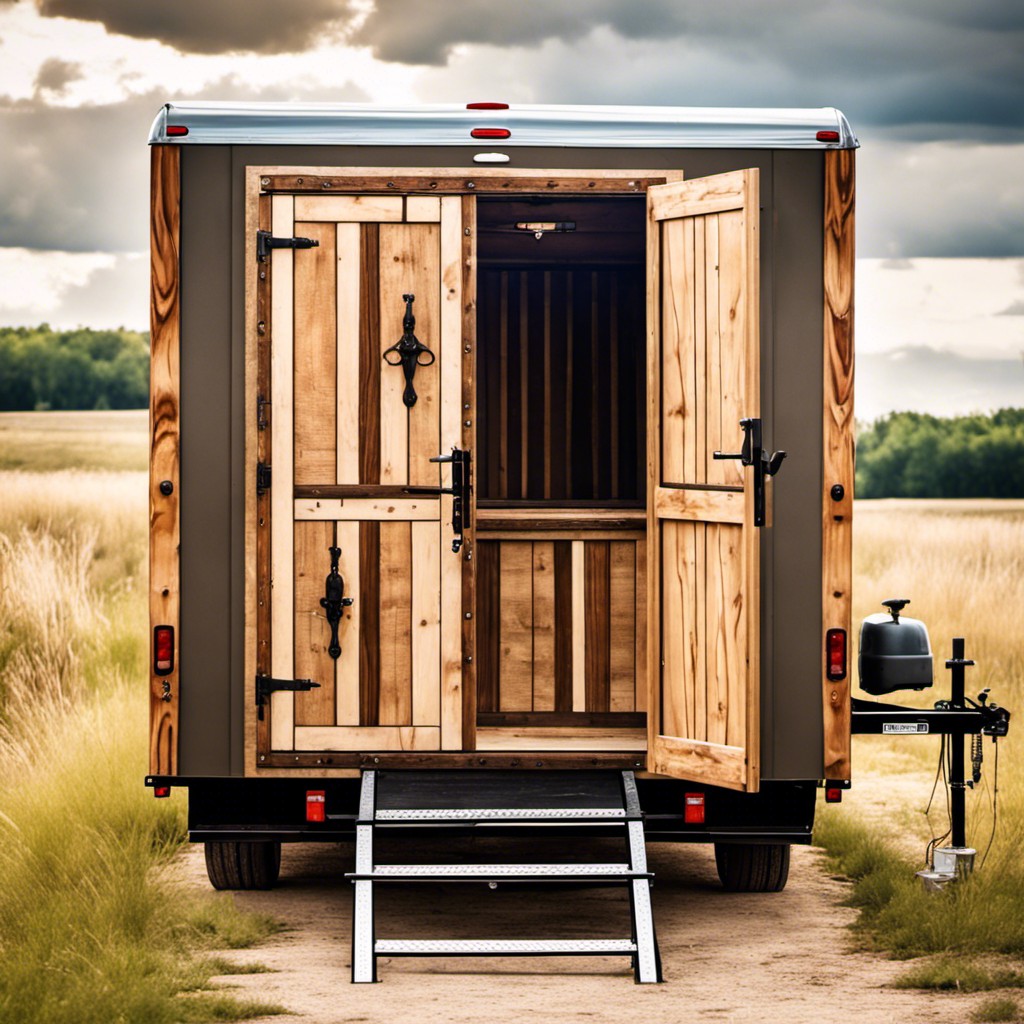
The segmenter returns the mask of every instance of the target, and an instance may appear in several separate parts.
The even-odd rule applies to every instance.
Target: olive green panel
[[[182,418],[182,566],[180,767],[183,775],[243,774],[244,478],[244,178],[246,166],[397,167],[467,167],[478,148],[183,147]],[[821,351],[822,156],[819,152],[747,150],[516,150],[508,167],[558,169],[682,170],[688,179],[755,165],[760,168],[762,212],[762,409],[767,443],[791,452],[775,484],[774,527],[764,533],[762,549],[763,778],[817,778],[821,771],[820,649]]]

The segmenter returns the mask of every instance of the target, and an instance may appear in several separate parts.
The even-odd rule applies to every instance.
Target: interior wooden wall
[[[483,500],[552,501],[622,500],[642,504],[644,491],[644,438],[641,422],[644,406],[645,283],[640,266],[569,270],[556,268],[480,269],[479,277],[478,497]]]
[[[478,710],[481,724],[514,724],[508,715],[536,715],[535,724],[543,724],[546,714],[557,713],[583,716],[642,712],[646,705],[646,543],[640,534],[632,534],[621,540],[597,539],[552,540],[535,537],[516,540],[477,541],[477,592]]]

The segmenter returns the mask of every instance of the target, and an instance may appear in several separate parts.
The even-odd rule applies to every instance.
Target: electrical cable
[[[952,825],[949,788],[947,781],[946,761],[947,747],[947,736],[942,734],[940,748],[935,778],[929,800],[924,813],[932,836],[930,841],[926,845],[925,862],[929,870],[933,865],[932,859],[934,848],[950,834]],[[943,780],[946,800],[947,830],[940,836],[936,836],[931,822],[930,814],[940,776]]]
[[[998,779],[999,757],[999,744],[994,740],[994,762],[993,777],[992,800],[992,825],[989,839],[979,866],[983,867],[985,864],[993,843],[996,832],[997,825],[998,803]]]

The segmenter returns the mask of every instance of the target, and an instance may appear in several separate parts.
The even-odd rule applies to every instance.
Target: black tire
[[[273,887],[279,876],[281,849],[280,841],[206,841],[205,846],[205,857],[208,876],[214,888],[220,890],[265,890]]]
[[[725,890],[737,892],[778,892],[784,889],[788,879],[790,860],[790,844],[715,843],[716,867]]]

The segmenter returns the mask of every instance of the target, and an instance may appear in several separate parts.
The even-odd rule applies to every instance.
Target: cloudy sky
[[[859,346],[880,356],[924,345],[944,354],[1010,365],[1024,349],[1024,5],[1017,0],[524,0],[460,0],[100,0],[0,0],[0,322],[146,326],[148,127],[161,103],[170,98],[358,101],[404,103],[499,99],[510,102],[835,106],[845,111],[863,143],[858,158]]]

